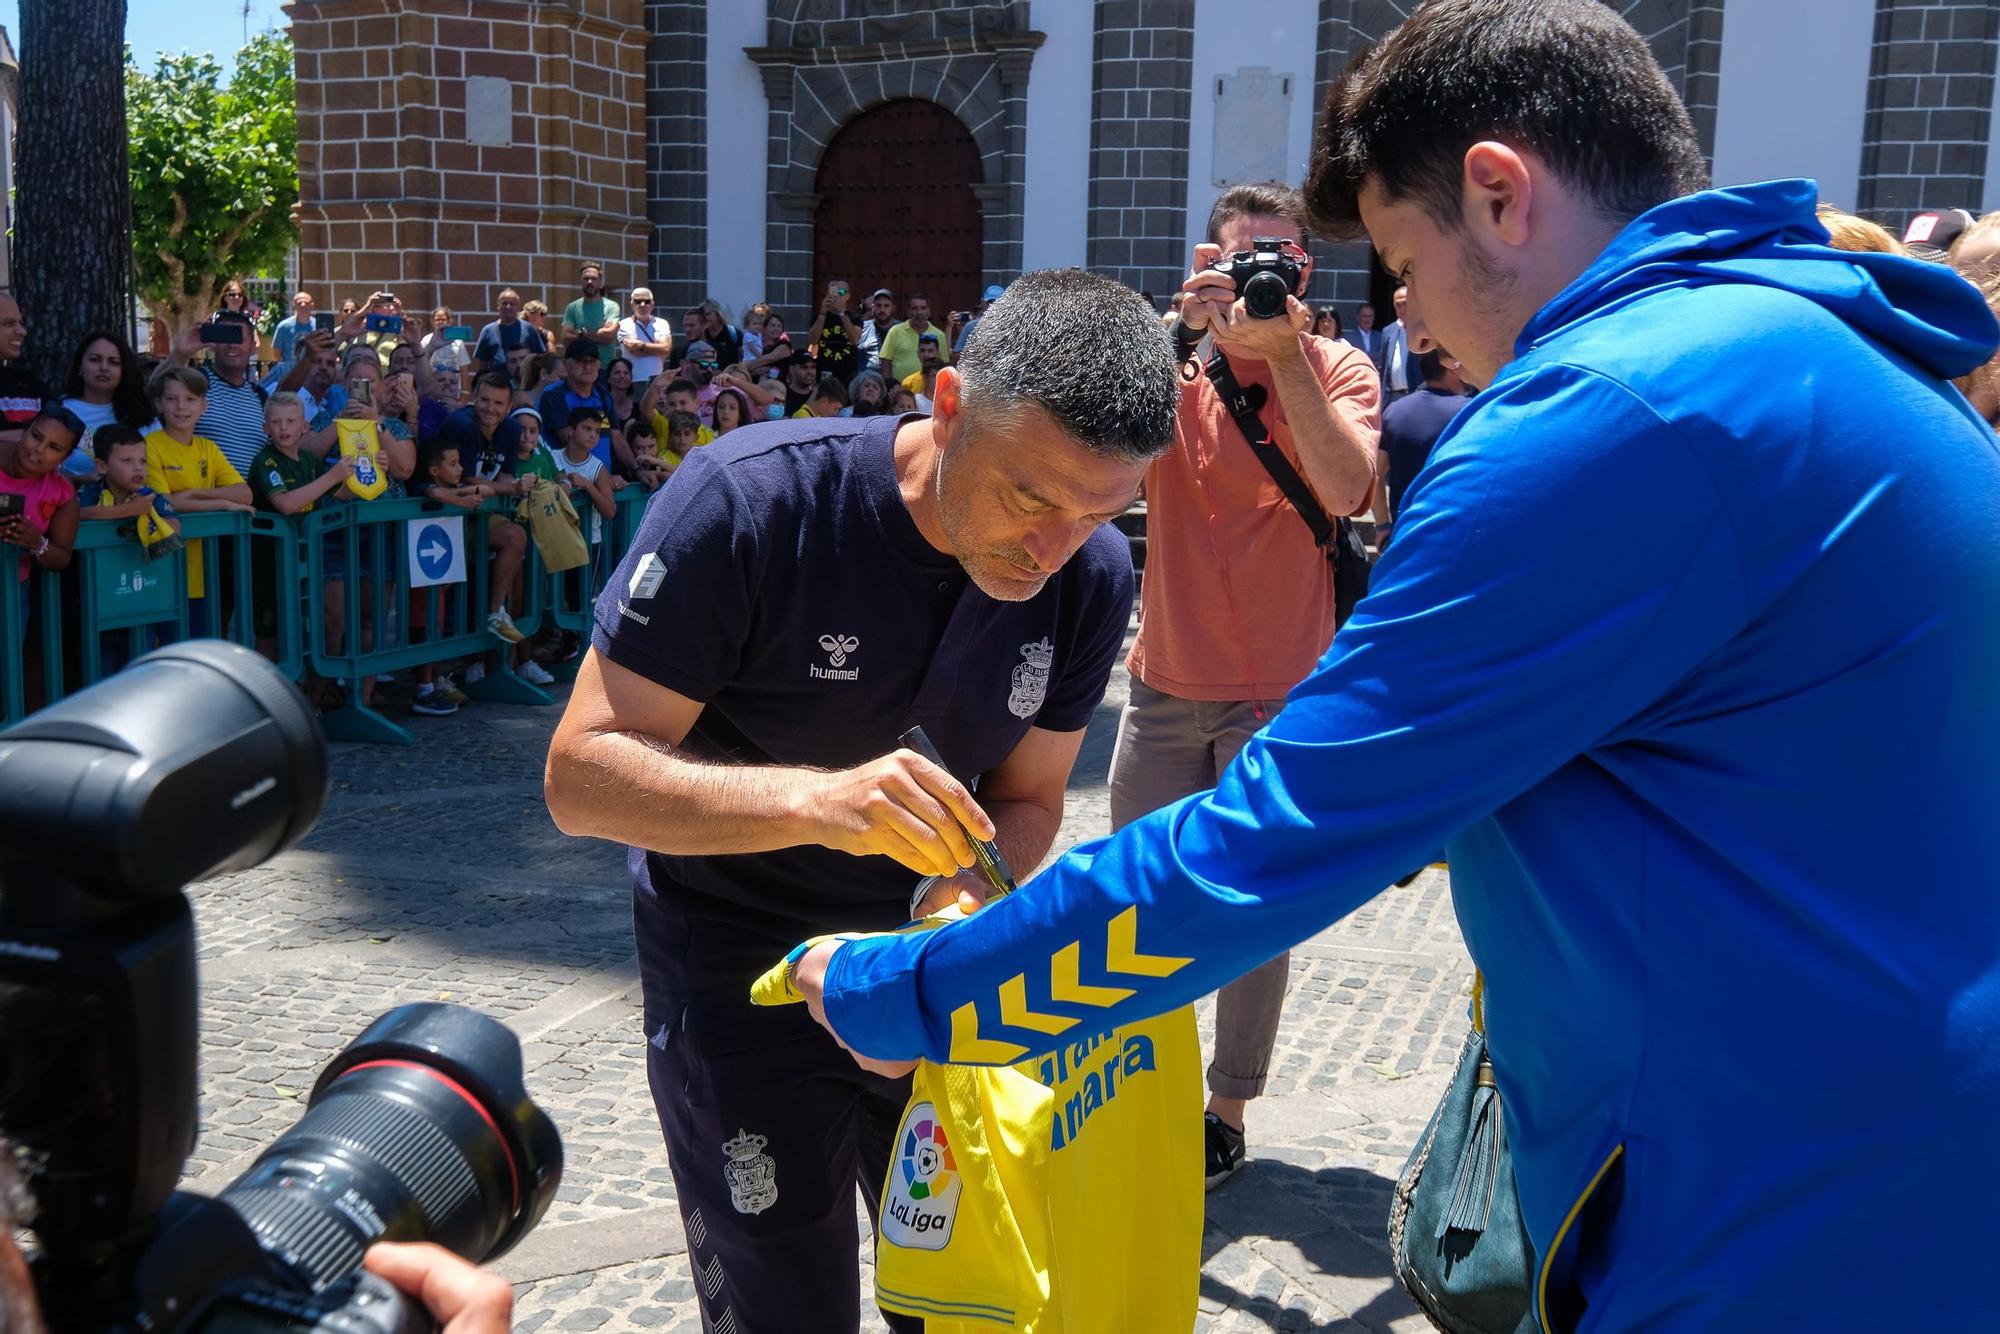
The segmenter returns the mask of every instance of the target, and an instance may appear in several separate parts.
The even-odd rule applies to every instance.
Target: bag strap
[[[1315,543],[1331,562],[1336,559],[1336,527],[1296,468],[1273,441],[1259,413],[1262,393],[1255,395],[1239,386],[1222,353],[1214,352],[1207,363],[1206,373],[1254,454],[1311,531]]]

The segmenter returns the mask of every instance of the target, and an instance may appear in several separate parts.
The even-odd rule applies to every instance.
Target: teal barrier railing
[[[71,569],[14,579],[16,556],[0,550],[0,634],[9,650],[0,656],[0,722],[102,679],[155,645],[199,634],[220,635],[270,655],[294,679],[310,672],[341,684],[345,701],[324,716],[326,731],[334,738],[410,745],[416,737],[371,707],[365,685],[376,676],[469,657],[485,661],[484,678],[462,686],[476,700],[549,705],[554,697],[516,675],[511,648],[486,628],[491,595],[492,522],[511,522],[514,500],[496,498],[474,511],[421,499],[326,505],[298,518],[241,512],[183,514],[182,529],[188,549],[149,562],[127,524],[81,524]],[[526,635],[548,626],[590,638],[595,595],[632,542],[652,493],[634,485],[621,491],[590,563],[576,571],[548,572],[530,540],[517,589],[507,591],[516,626]],[[206,596],[192,605],[186,593],[188,551],[202,550]],[[417,569],[463,567],[463,581],[412,588],[413,559]],[[581,654],[550,668],[564,679],[574,676]],[[588,500],[578,510],[588,529]]]
[[[9,721],[103,679],[152,647],[200,633],[259,648],[259,634],[252,615],[259,573],[267,570],[279,589],[295,588],[301,576],[298,533],[282,516],[216,512],[180,515],[184,549],[149,561],[129,522],[80,523],[69,569],[62,571],[33,570],[27,580],[8,578],[0,590],[0,622],[10,647],[0,668],[0,716]],[[307,653],[293,597],[293,614],[278,614],[263,645],[290,676],[302,673]],[[202,551],[206,593],[198,618],[191,610],[186,586],[189,552]],[[5,573],[18,575],[18,560],[0,553]]]
[[[336,505],[308,514],[303,529],[308,576],[305,609],[311,664],[316,674],[342,683],[346,699],[321,719],[330,738],[412,746],[415,736],[371,707],[368,686],[377,675],[468,657],[487,659],[484,678],[463,687],[472,698],[496,702],[550,704],[554,697],[515,675],[511,648],[487,628],[492,553],[488,520],[509,521],[514,501],[494,498],[475,511],[420,498]],[[543,624],[543,580],[531,543],[523,574],[524,598],[513,620],[522,633],[531,634]],[[463,582],[413,587],[413,571],[431,578],[456,566],[463,569]]]

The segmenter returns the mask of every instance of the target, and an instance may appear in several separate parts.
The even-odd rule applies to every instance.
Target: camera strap
[[[1225,356],[1218,351],[1211,354],[1205,372],[1253,452],[1286,498],[1307,524],[1315,543],[1331,564],[1337,563],[1336,527],[1295,467],[1272,440],[1259,412],[1267,395],[1260,386],[1245,390],[1235,379]]]

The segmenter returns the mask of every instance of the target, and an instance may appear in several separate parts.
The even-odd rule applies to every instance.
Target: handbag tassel
[[[1442,1241],[1450,1231],[1483,1233],[1490,1219],[1499,1168],[1504,1148],[1504,1134],[1499,1097],[1489,1061],[1482,1055],[1477,1072],[1477,1087],[1471,1108],[1471,1127],[1454,1182],[1451,1205],[1437,1226],[1436,1239]]]

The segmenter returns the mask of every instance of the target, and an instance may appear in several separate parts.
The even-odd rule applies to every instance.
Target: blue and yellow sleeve
[[[1375,570],[1374,588],[1315,671],[1209,792],[1188,798],[1065,855],[1016,893],[946,931],[855,941],[836,952],[827,976],[826,1015],[849,1046],[871,1057],[1002,1065],[1046,1052],[1078,1033],[1093,1033],[1188,1003],[1341,918],[1473,824],[1625,727],[1711,654],[1745,621],[1739,553],[1710,477],[1674,432],[1624,389],[1575,368],[1557,367],[1490,394],[1443,438],[1408,498],[1398,540]],[[1519,534],[1562,532],[1563,542],[1521,542]]]

